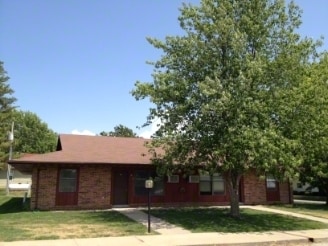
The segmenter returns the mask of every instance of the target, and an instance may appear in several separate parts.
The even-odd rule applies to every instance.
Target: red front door
[[[59,206],[72,206],[77,205],[78,201],[78,169],[70,168],[60,168],[59,171],[58,177],[57,188],[56,205]]]
[[[115,171],[113,177],[113,204],[116,205],[124,205],[128,204],[128,177],[129,179],[128,171]]]
[[[273,178],[271,177],[267,177],[266,180],[266,191],[267,201],[271,202],[276,201],[280,201],[280,195],[279,182]]]

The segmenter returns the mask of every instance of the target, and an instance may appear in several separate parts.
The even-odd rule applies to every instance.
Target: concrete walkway
[[[270,208],[258,205],[256,206],[240,206],[243,208],[247,208],[257,210],[270,212],[275,213],[292,216],[295,217],[302,218],[306,219],[320,222],[328,224],[328,219],[317,217],[314,216],[297,213],[286,211],[275,209]],[[328,233],[327,236],[328,238]]]
[[[152,216],[150,216],[151,224],[151,230],[156,232],[160,234],[166,235],[183,234],[188,234],[192,232],[177,226],[171,224],[156,217]],[[113,210],[117,211],[134,220],[142,224],[147,227],[148,227],[148,214],[147,214],[143,212],[139,209],[133,208],[113,208]]]

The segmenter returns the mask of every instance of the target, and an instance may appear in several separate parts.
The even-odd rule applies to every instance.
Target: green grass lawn
[[[147,234],[147,228],[140,224],[135,222],[115,211],[103,211],[99,212],[85,211],[67,211],[63,212],[47,211],[28,211],[27,206],[22,204],[22,198],[5,196],[4,191],[0,191],[0,241],[34,240],[47,239],[81,238],[92,237],[118,236]]]
[[[279,209],[287,211],[309,215],[316,216],[314,217],[319,217],[328,219],[328,206],[324,204],[295,204],[293,205],[275,205],[269,206],[270,208]]]
[[[295,230],[318,229],[324,229],[328,228],[328,224],[325,224],[313,221],[286,216],[249,209],[241,209],[241,219],[235,219],[229,216],[228,215],[228,209],[212,208],[175,208],[173,209],[155,209],[151,210],[151,214],[157,217],[165,220],[171,223],[189,230],[193,232],[253,232],[274,231]]]
[[[135,222],[115,211],[101,211],[97,212],[89,211],[29,211],[27,203],[22,204],[22,197],[6,196],[4,191],[0,189],[0,241],[34,240],[47,239],[81,238],[92,237],[139,235],[147,234],[147,228],[142,225]],[[242,209],[242,219],[234,219],[228,216],[228,209],[206,208],[176,208],[174,209],[152,209],[151,213],[155,216],[194,232],[254,232],[290,230],[321,229],[328,228],[328,224],[324,224],[317,222],[248,209]],[[317,211],[321,214],[321,209]]]

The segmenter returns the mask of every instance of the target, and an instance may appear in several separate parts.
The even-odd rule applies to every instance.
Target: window
[[[276,189],[277,187],[276,179],[274,177],[270,176],[269,175],[266,179],[266,184],[267,188],[272,189]]]
[[[179,175],[171,175],[169,176],[168,177],[168,183],[179,183]]]
[[[77,188],[77,169],[62,169],[60,170],[59,181],[59,192],[76,192]]]
[[[225,191],[224,180],[222,176],[220,174],[216,173],[211,176],[209,174],[203,173],[205,174],[200,175],[199,182],[200,195],[212,195],[223,194]]]
[[[134,186],[135,195],[142,196],[147,195],[148,191],[145,187],[145,181],[150,177],[153,179],[154,185],[152,189],[151,190],[151,194],[154,195],[164,195],[164,183],[162,178],[157,176],[155,172],[156,171],[136,171],[135,173]]]
[[[189,178],[189,183],[199,183],[200,177],[197,175],[190,175]]]
[[[224,193],[225,189],[224,188],[224,181],[222,176],[216,173],[217,174],[213,174],[212,179],[212,185],[213,193],[216,194],[220,194]]]

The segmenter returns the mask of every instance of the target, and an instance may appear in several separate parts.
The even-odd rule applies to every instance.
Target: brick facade
[[[284,204],[292,203],[293,199],[292,195],[293,197],[292,184],[289,182],[283,182],[285,183],[280,183],[280,199],[281,203],[286,203]]]
[[[111,168],[107,166],[102,166],[88,165],[79,167],[78,194],[78,205],[70,208],[79,209],[105,209],[111,207]],[[56,206],[56,196],[58,175],[59,167],[56,165],[50,165],[40,168],[34,167],[32,175],[31,200],[31,209],[50,210],[71,209],[67,206],[64,207]]]
[[[32,176],[31,199],[31,209],[50,209],[55,207],[56,188],[57,182],[57,166],[45,166],[41,168],[34,167],[33,170]]]
[[[78,194],[77,205],[71,206],[56,206],[58,174],[59,170],[64,165],[48,164],[41,167],[34,166],[32,176],[31,209],[50,210],[75,209],[107,209],[112,207],[112,176],[114,171],[110,165],[68,165],[64,168],[78,168]],[[260,179],[254,172],[250,172],[243,176],[242,197],[243,203],[249,205],[273,203],[267,201],[267,191],[265,179]],[[176,202],[186,204],[205,204],[209,203],[213,205],[226,205],[229,199],[224,195],[215,198],[211,196],[209,197],[215,200],[208,200],[207,196],[199,196],[198,194],[197,199],[183,201],[179,198]],[[144,204],[146,199],[137,198],[133,192],[133,179],[132,181],[133,172],[138,169],[128,167],[130,180],[129,205]],[[292,194],[290,190],[290,186],[288,182],[279,184],[280,200],[273,202],[290,203]],[[168,193],[162,198],[152,202],[163,205],[175,202],[170,196],[173,189],[166,187]],[[191,184],[196,187],[193,192],[199,193],[197,184]],[[166,184],[166,186],[172,186],[173,184]]]
[[[258,177],[255,173],[256,172],[250,172],[245,175],[244,176],[244,184],[243,182],[244,190],[244,204],[251,205],[259,204],[280,203],[291,203],[292,199],[292,193],[290,189],[291,189],[289,182],[280,182],[279,185],[280,200],[278,201],[273,201],[269,202],[267,201],[267,197],[266,180],[262,178],[262,179]]]
[[[258,176],[256,176],[255,172],[250,172],[245,175],[244,176],[244,204],[250,204],[248,205],[257,204],[265,204],[266,202],[266,185],[265,180],[261,179],[260,180]]]
[[[92,165],[86,167],[84,166],[80,168],[79,181],[78,207],[85,209],[105,209],[111,207],[111,168],[107,166],[90,166]]]

